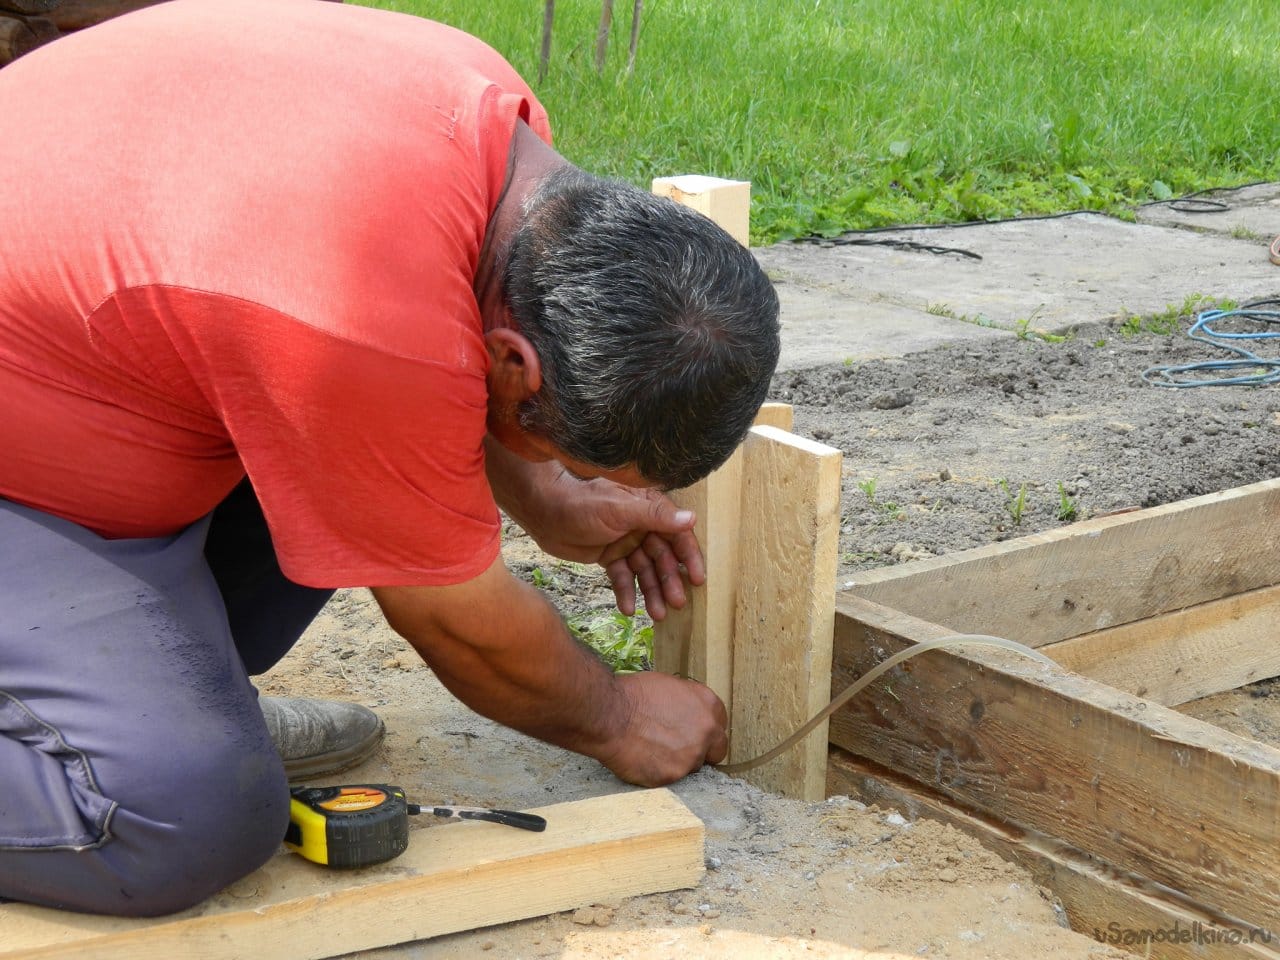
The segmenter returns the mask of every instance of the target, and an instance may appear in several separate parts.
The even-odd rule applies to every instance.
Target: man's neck
[[[569,163],[537,136],[522,120],[518,120],[512,139],[505,183],[497,205],[487,227],[473,288],[479,305],[485,331],[512,324],[502,288],[502,281],[513,240],[522,223],[528,202],[549,174]]]

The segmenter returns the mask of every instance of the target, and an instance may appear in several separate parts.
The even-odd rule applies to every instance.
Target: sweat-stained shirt
[[[411,16],[316,0],[172,0],[56,41],[0,71],[0,496],[75,522],[111,539],[172,534],[210,511],[247,472],[262,503],[283,569],[294,581],[315,586],[440,584],[464,581],[484,570],[498,555],[499,519],[484,473],[487,357],[473,283],[487,224],[504,186],[511,137],[519,117],[550,142],[546,113],[514,71],[492,48],[454,29]]]

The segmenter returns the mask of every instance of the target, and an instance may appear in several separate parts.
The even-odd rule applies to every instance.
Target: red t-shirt
[[[170,534],[208,513],[247,471],[262,502],[285,573],[316,586],[438,584],[465,581],[488,567],[498,552],[499,519],[484,473],[487,356],[472,285],[486,226],[503,188],[511,137],[519,117],[549,142],[547,117],[527,86],[495,51],[459,31],[415,17],[319,0],[173,0],[59,40],[0,72],[0,495],[118,538]]]

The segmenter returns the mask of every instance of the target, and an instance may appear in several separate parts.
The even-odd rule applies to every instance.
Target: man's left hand
[[[528,530],[544,551],[564,559],[597,563],[606,569],[619,610],[628,615],[635,613],[638,587],[648,614],[655,620],[664,620],[668,607],[682,608],[687,601],[681,567],[687,572],[690,582],[698,586],[705,581],[705,563],[693,529],[696,518],[691,511],[679,509],[671,499],[657,490],[633,488],[604,479],[579,480],[565,472],[555,482],[553,490],[558,518],[544,527],[545,534]]]

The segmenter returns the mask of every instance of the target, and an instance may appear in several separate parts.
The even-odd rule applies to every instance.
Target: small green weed
[[[1060,480],[1058,484],[1059,500],[1056,516],[1059,521],[1066,522],[1071,522],[1077,519],[1079,512],[1078,504],[1066,491],[1064,484]]]
[[[952,308],[947,303],[933,302],[926,305],[926,312],[932,315],[943,317],[982,327],[991,327],[994,323],[987,317],[980,314],[962,314]]]
[[[1234,300],[1219,300],[1200,293],[1193,293],[1185,298],[1181,305],[1170,304],[1162,311],[1147,316],[1125,313],[1120,329],[1122,335],[1129,337],[1144,333],[1166,336],[1180,332],[1184,324],[1189,322],[1198,313],[1210,309],[1233,309],[1239,305]]]
[[[1022,340],[1038,340],[1045,343],[1056,344],[1062,343],[1071,339],[1071,334],[1055,334],[1040,329],[1030,328],[1032,318],[1023,318],[1015,321],[1014,328],[1015,335]]]
[[[863,562],[869,562],[877,559],[880,555],[874,551],[849,551],[841,554],[840,561],[844,564],[853,564]]]
[[[857,482],[858,488],[866,495],[871,506],[885,515],[885,519],[891,519],[902,520],[906,519],[905,513],[896,502],[877,499],[877,482],[875,478],[867,478]]]
[[[568,618],[567,623],[572,633],[596,652],[614,672],[620,674],[640,672],[650,668],[653,654],[653,629],[651,625],[639,626],[637,617],[629,617],[617,611],[602,613],[587,613]]]
[[[1257,232],[1242,224],[1237,224],[1230,230],[1230,236],[1237,239],[1266,243],[1271,237]]]
[[[1023,483],[1016,494],[1012,493],[1008,482],[1005,478],[996,479],[996,484],[1006,497],[1005,508],[1015,526],[1020,525],[1023,519],[1027,501],[1027,484]]]

